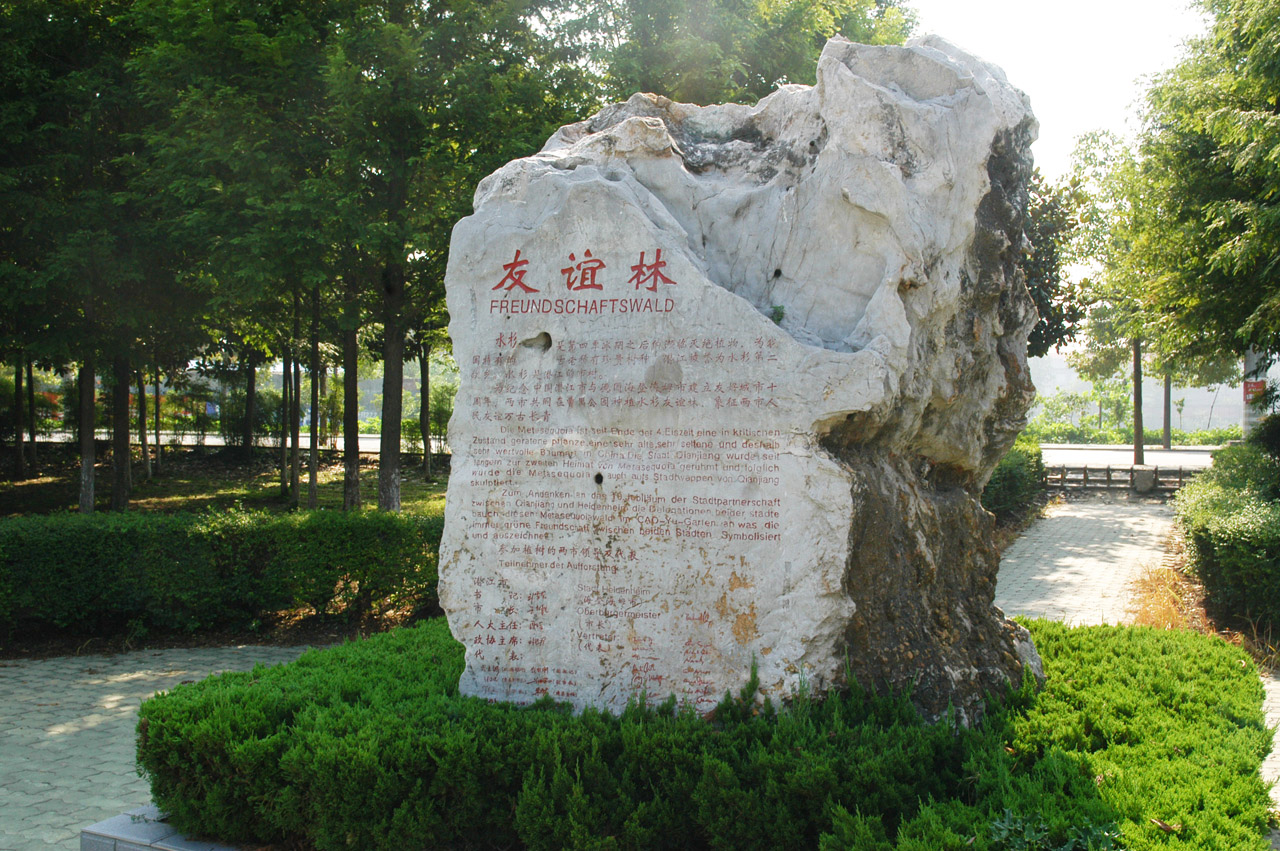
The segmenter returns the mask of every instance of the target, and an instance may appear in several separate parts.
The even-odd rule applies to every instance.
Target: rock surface
[[[992,606],[998,557],[978,493],[1023,424],[1032,396],[1025,342],[1036,315],[1019,270],[1034,121],[1025,97],[996,69],[933,36],[898,48],[830,41],[821,56],[815,87],[787,85],[755,105],[691,106],[640,93],[554,135],[538,155],[510,163],[480,183],[473,213],[454,230],[446,283],[455,355],[463,375],[449,432],[453,456],[441,557],[441,598],[454,634],[468,648],[463,693],[524,702],[543,696],[619,710],[631,699],[661,700],[671,693],[705,711],[758,668],[763,694],[784,699],[803,686],[818,692],[847,680],[911,693],[933,717],[953,706],[964,721],[977,717],[983,697],[1037,662],[1030,641]]]

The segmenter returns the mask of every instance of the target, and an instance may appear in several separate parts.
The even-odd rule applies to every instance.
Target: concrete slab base
[[[152,848],[161,851],[240,851],[234,847],[184,836],[166,822],[167,817],[154,806],[145,806],[97,823],[82,830],[80,837],[80,851],[145,851]]]

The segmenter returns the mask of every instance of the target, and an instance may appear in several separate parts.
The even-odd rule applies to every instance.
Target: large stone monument
[[[526,703],[542,697],[619,710],[631,699],[676,697],[706,711],[758,669],[763,694],[785,699],[803,686],[817,693],[855,677],[862,685],[905,690],[931,716],[953,707],[971,721],[984,698],[1039,663],[1027,635],[992,606],[998,556],[977,494],[1021,428],[1032,393],[1025,342],[1036,315],[1018,267],[1035,118],[1001,71],[931,36],[897,48],[830,41],[820,57],[816,86],[787,85],[755,105],[693,106],[642,93],[556,133],[538,155],[507,164],[479,185],[474,212],[454,229],[446,284],[461,384],[449,433],[453,457],[441,557],[441,598],[454,634],[467,648],[463,693]]]

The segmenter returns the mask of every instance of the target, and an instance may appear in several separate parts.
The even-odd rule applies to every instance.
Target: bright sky
[[[1172,67],[1181,56],[1181,44],[1191,36],[1203,34],[1208,27],[1198,10],[1192,10],[1185,0],[905,0],[918,14],[918,34],[934,33],[1004,69],[1011,84],[1027,93],[1040,124],[1040,136],[1033,149],[1038,168],[1053,181],[1067,172],[1076,137],[1092,130],[1107,129],[1125,135],[1134,131],[1137,108],[1145,87],[1140,78]]]

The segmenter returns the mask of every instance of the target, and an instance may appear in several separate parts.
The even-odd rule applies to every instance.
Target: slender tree
[[[14,370],[14,393],[13,408],[15,444],[14,448],[15,470],[15,478],[20,480],[26,478],[26,462],[23,437],[24,423],[24,390],[23,386],[24,368],[22,357],[20,353],[15,359]]]
[[[150,481],[152,477],[152,466],[147,437],[147,407],[146,398],[147,392],[144,374],[144,369],[140,366],[135,373],[138,390],[137,400],[138,432],[145,481]]]
[[[96,377],[94,356],[91,352],[82,360],[78,374],[79,433],[80,461],[79,512],[83,514],[93,513],[95,508],[95,486],[96,482],[94,472],[95,458],[95,415],[96,411],[95,386]]]
[[[1280,127],[1275,120],[1277,87],[1280,83],[1280,44],[1275,37],[1280,0],[1203,0],[1212,25],[1208,34],[1191,42],[1185,57],[1176,67],[1156,78],[1147,96],[1143,126],[1136,148],[1110,179],[1130,200],[1125,215],[1109,223],[1115,250],[1107,263],[1113,279],[1123,284],[1159,360],[1170,365],[1222,363],[1253,349],[1272,356],[1280,352],[1280,172],[1275,152],[1280,149]]]
[[[594,103],[592,88],[570,40],[553,38],[560,9],[551,2],[474,0],[452,6],[369,0],[355,4],[329,44],[327,83],[335,144],[330,173],[345,200],[347,243],[359,245],[369,263],[357,279],[370,281],[378,297],[383,379],[378,506],[389,511],[400,506],[400,448],[406,336],[418,323],[414,307],[424,303],[414,293],[438,287],[443,278],[445,251],[453,223],[467,212],[475,183],[507,160],[535,152],[555,126],[580,117]]]
[[[36,393],[36,384],[34,374],[33,360],[28,358],[26,362],[27,378],[27,402],[28,432],[30,440],[30,461],[34,470],[38,462],[37,451],[37,417],[35,397]]]

